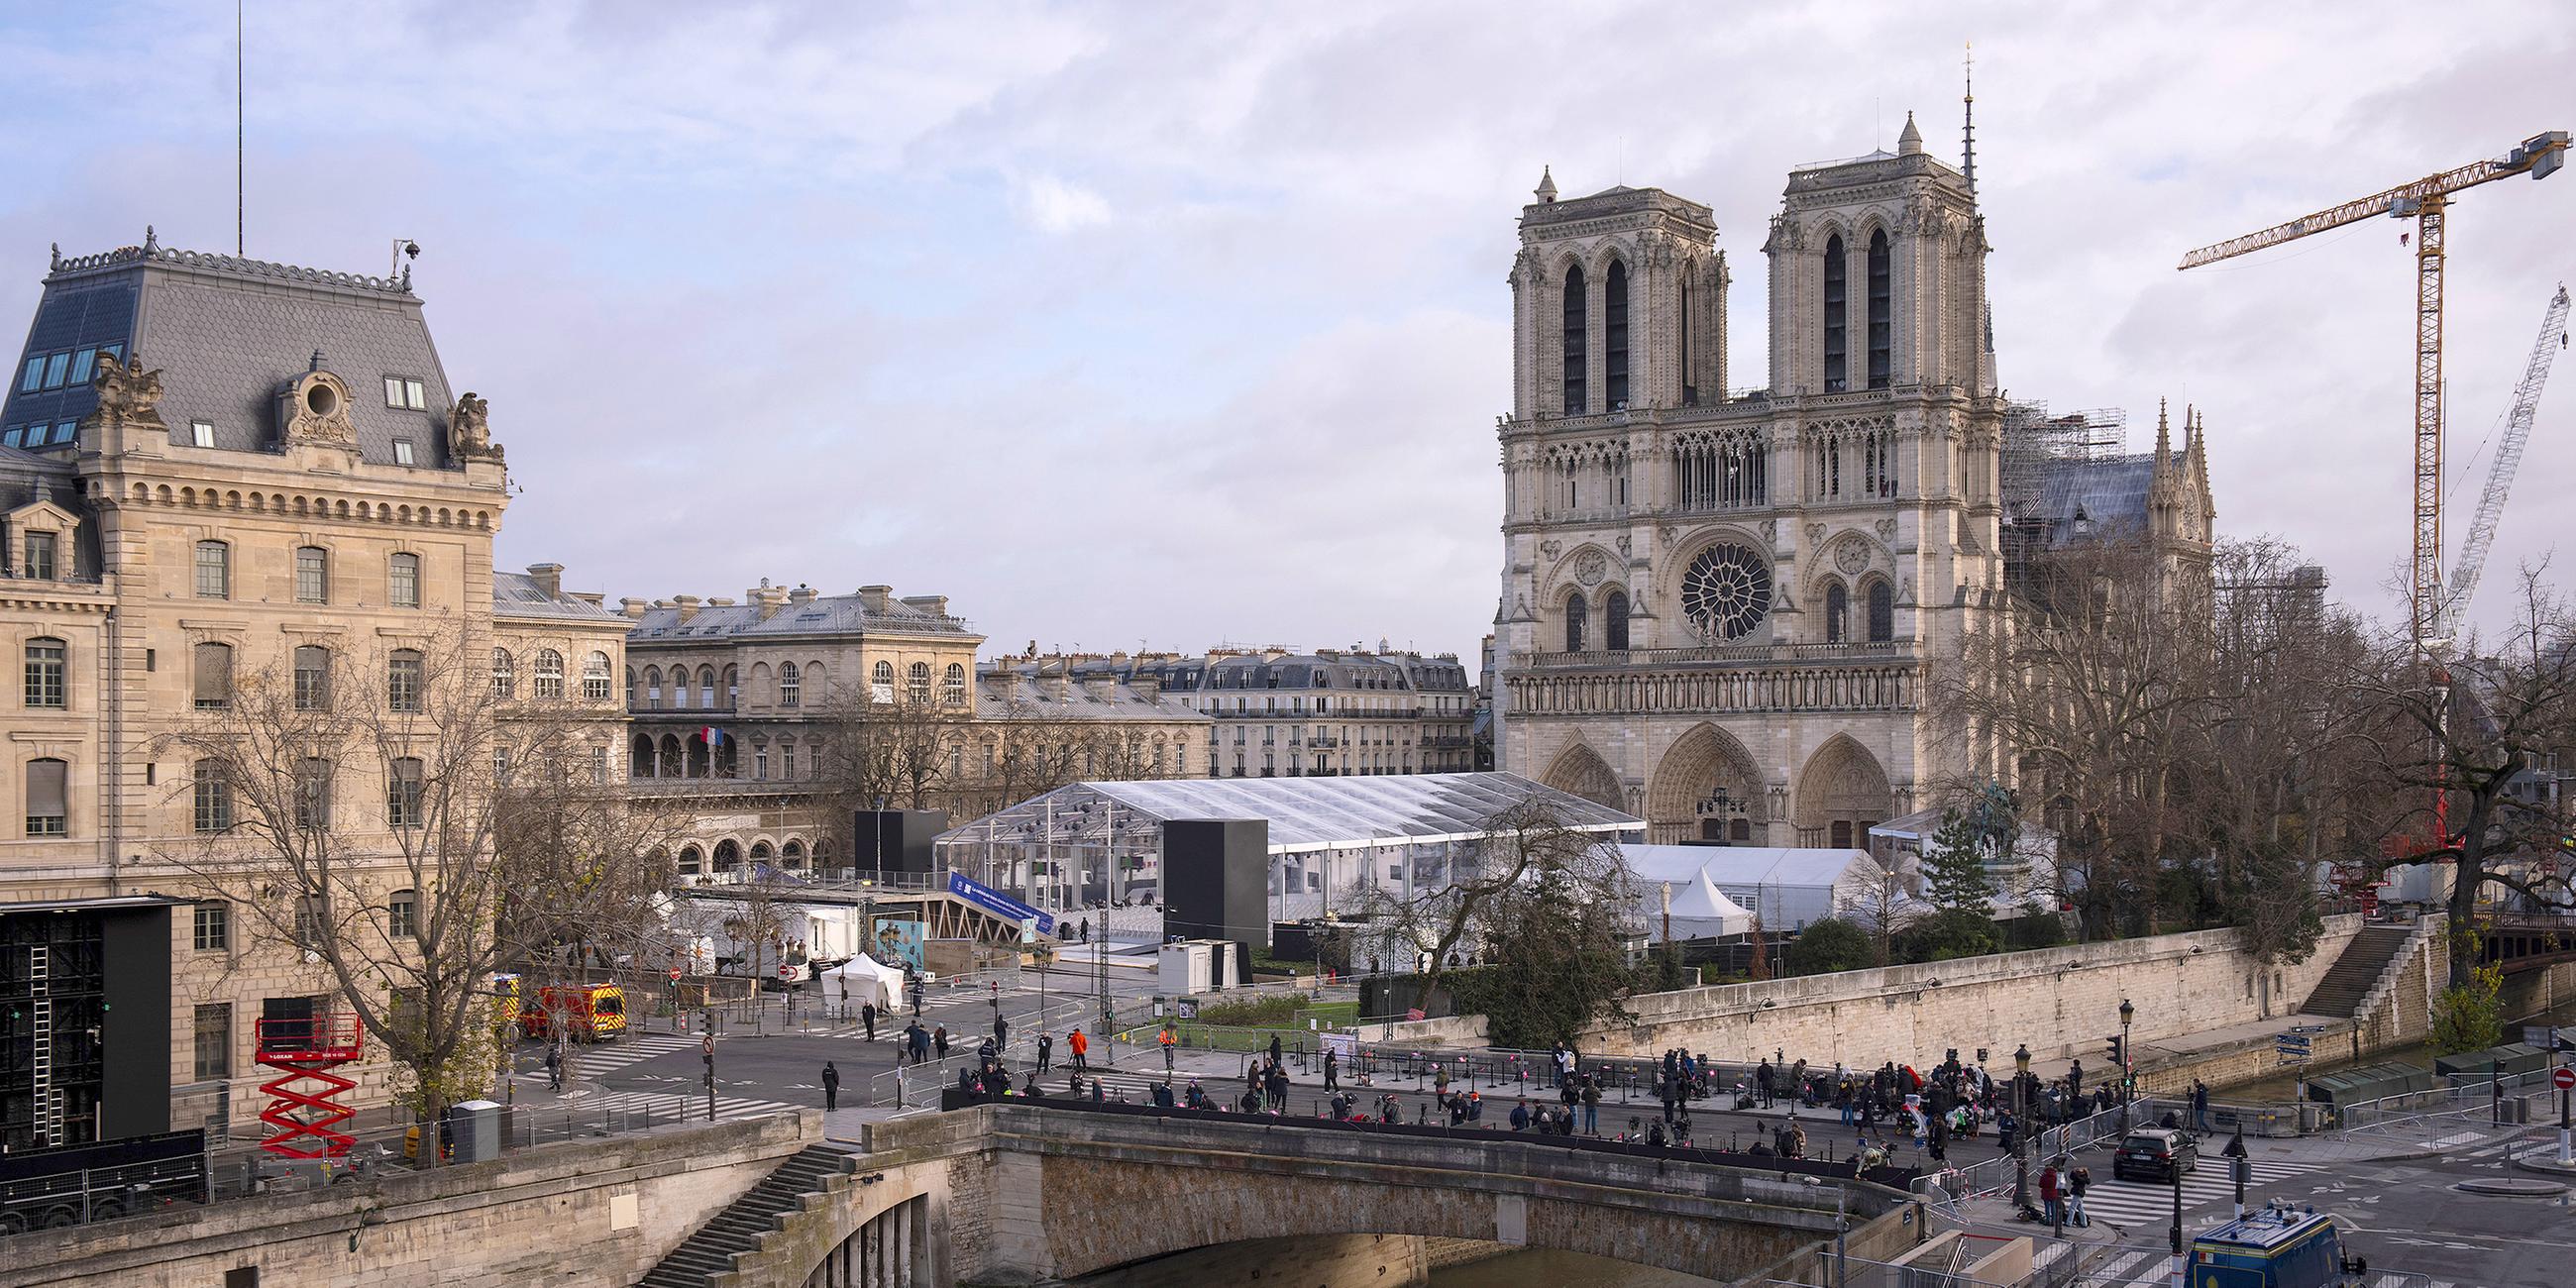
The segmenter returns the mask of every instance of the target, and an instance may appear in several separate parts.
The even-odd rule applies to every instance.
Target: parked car
[[[2123,1139],[2113,1158],[2114,1179],[2166,1180],[2197,1170],[2198,1144],[2187,1132],[2167,1128],[2133,1130]]]

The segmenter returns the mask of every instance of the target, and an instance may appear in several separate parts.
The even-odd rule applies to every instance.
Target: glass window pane
[[[45,358],[38,356],[27,359],[21,386],[22,392],[33,392],[41,387]]]
[[[384,377],[385,396],[387,405],[391,407],[399,407],[403,405],[403,383],[398,377]]]
[[[47,359],[45,371],[44,388],[53,389],[62,387],[65,383],[69,367],[70,357],[69,353],[56,353]]]
[[[87,384],[91,378],[95,356],[95,350],[84,349],[74,352],[68,383],[75,385]]]
[[[406,407],[415,410],[425,410],[425,390],[422,382],[415,380],[405,383]]]

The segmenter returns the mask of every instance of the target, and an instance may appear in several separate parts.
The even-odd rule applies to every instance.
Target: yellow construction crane
[[[2477,185],[2521,173],[2543,179],[2561,167],[2571,139],[2568,131],[2553,131],[2534,136],[2500,157],[2453,169],[2270,228],[2188,252],[2177,267],[2187,270],[2263,249],[2382,214],[2418,219],[2415,243],[2418,282],[2415,379],[2414,540],[2411,567],[2413,638],[2424,649],[2437,650],[2446,605],[2440,588],[2442,448],[2441,366],[2445,208],[2452,195]]]

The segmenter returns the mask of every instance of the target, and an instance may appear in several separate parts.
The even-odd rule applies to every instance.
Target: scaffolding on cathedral
[[[2126,442],[2126,415],[2123,409],[2108,408],[2053,415],[2044,400],[2009,404],[2004,417],[1999,462],[1999,496],[2006,528],[2026,519],[2044,518],[2050,477],[2066,462],[2108,461],[2123,454]]]

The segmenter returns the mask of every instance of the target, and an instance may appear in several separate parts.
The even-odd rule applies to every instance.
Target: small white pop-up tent
[[[1677,940],[1727,936],[1745,933],[1750,929],[1751,913],[1716,889],[1704,870],[1681,880],[1661,883],[1663,904],[1650,924],[1650,934],[1661,939],[1668,925],[1670,937]]]
[[[900,968],[883,965],[863,954],[822,973],[820,980],[824,1003],[836,1012],[854,1012],[871,1001],[883,1013],[899,1008],[905,974]]]

